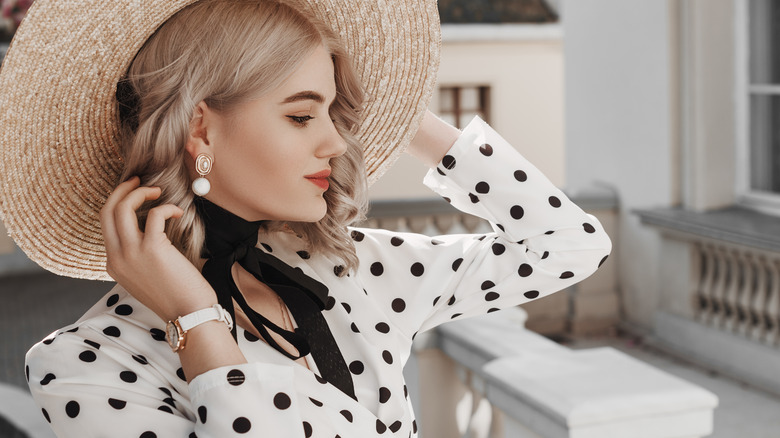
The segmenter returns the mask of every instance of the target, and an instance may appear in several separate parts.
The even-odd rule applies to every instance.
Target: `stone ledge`
[[[780,251],[780,220],[776,217],[740,207],[733,206],[723,209],[704,212],[696,212],[684,210],[680,208],[666,208],[634,211],[640,218],[643,224],[708,238],[774,251]]]

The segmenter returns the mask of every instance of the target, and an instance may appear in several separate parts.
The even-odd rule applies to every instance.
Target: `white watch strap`
[[[233,326],[233,322],[229,313],[219,304],[216,304],[211,307],[199,310],[184,316],[179,317],[178,321],[182,331],[187,331],[203,323],[214,320],[221,321],[228,325],[228,329],[232,330]]]

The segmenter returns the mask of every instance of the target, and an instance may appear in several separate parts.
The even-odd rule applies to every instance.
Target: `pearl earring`
[[[211,190],[210,182],[204,177],[209,174],[212,168],[213,162],[213,158],[203,152],[196,157],[195,166],[196,170],[200,177],[194,180],[192,184],[192,189],[195,194],[199,196],[205,196]]]

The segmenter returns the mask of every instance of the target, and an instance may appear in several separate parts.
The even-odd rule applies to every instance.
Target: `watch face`
[[[179,336],[178,331],[176,325],[172,322],[168,322],[166,329],[166,339],[169,344],[173,348],[177,348],[179,341]]]

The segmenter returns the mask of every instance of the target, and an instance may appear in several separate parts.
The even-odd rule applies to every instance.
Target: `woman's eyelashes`
[[[314,119],[314,117],[308,115],[304,116],[298,116],[288,115],[290,116],[286,116],[291,120],[297,125],[301,127],[305,127],[310,120]]]

